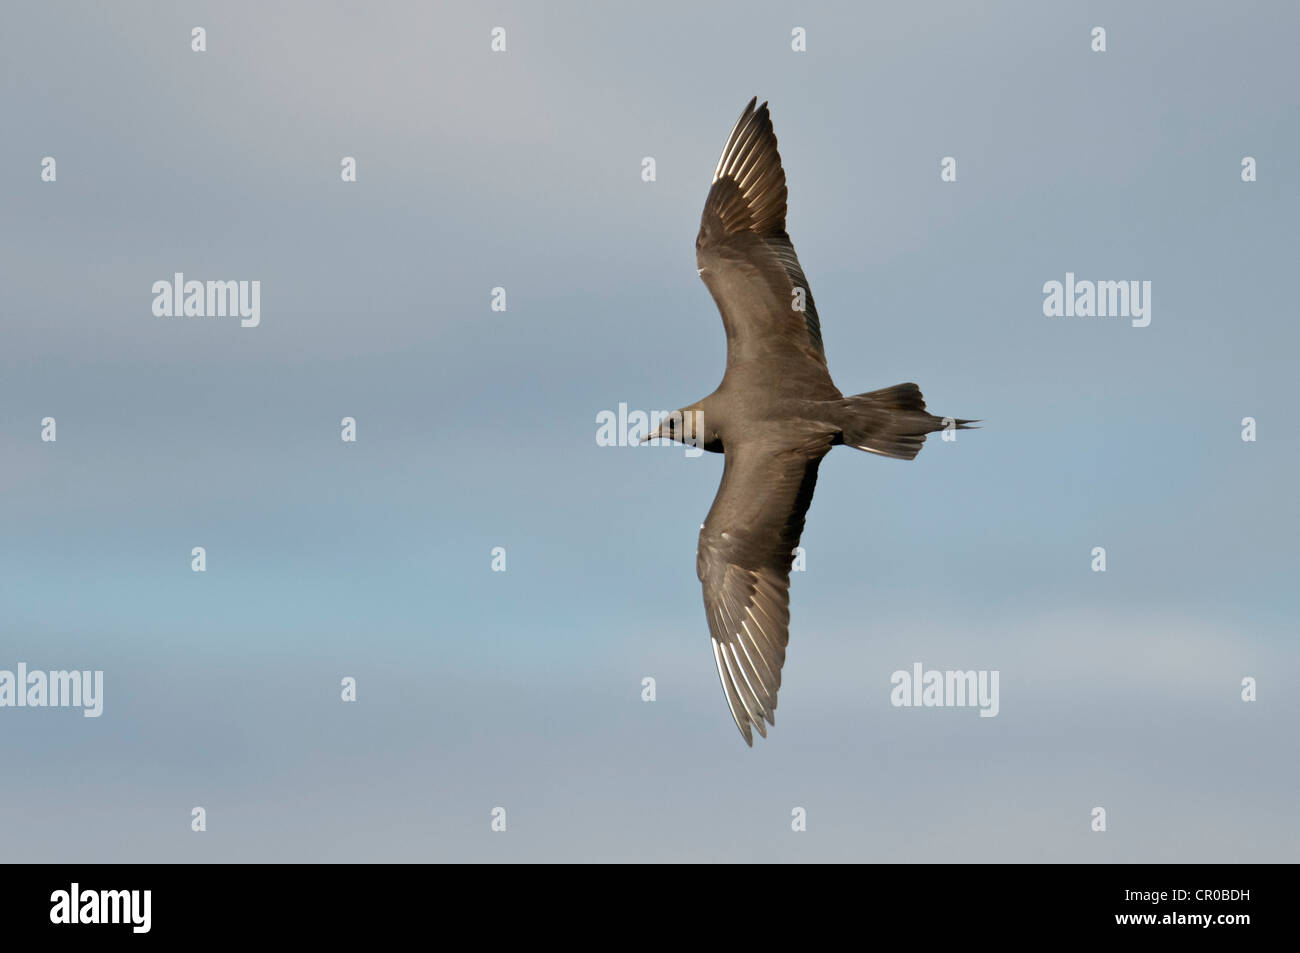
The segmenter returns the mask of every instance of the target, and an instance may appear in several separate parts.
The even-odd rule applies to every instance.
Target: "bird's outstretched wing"
[[[698,268],[720,311],[728,341],[728,372],[739,366],[759,370],[766,364],[780,369],[771,379],[774,386],[815,400],[827,387],[837,397],[827,369],[818,316],[808,284],[785,228],[787,188],[767,103],[755,109],[756,100],[751,100],[732,131],[723,150],[706,202],[696,243]]]
[[[697,565],[717,668],[731,713],[747,744],[752,745],[751,725],[766,737],[765,722],[773,724],[788,639],[789,571],[814,491],[820,458],[830,449],[829,436],[818,436],[807,449],[778,449],[757,440],[726,448],[724,472],[717,496],[700,532]]]

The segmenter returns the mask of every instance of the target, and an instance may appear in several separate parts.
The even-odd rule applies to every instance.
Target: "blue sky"
[[[568,4],[80,6],[55,3],[13,11],[4,34],[0,351],[0,667],[104,669],[105,715],[0,708],[1,811],[11,860],[568,860],[1211,861],[1296,859],[1297,567],[1295,304],[1296,10],[1286,5],[904,5],[668,4],[622,11]],[[749,96],[769,100],[791,191],[788,226],[817,299],[832,375],[848,394],[914,379],[935,411],[987,423],[906,463],[836,449],[824,463],[804,538],[808,570],[793,577],[791,638],[776,729],[749,751],[738,738],[717,683],[694,568],[695,535],[715,492],[723,461],[670,449],[597,447],[596,413],[619,406],[670,410],[705,396],[722,376],[723,328],[694,267],[693,240],[714,163]],[[913,664],[1001,671],[1000,715],[890,707],[890,674]],[[194,278],[261,280],[263,321],[155,319],[150,287],[179,270]],[[1042,284],[1070,272],[1082,278],[1152,281],[1152,323],[1044,317]],[[340,182],[340,157],[357,157],[358,182]],[[338,700],[343,675],[358,679],[358,702]],[[507,52],[489,52],[491,27],[507,28]],[[357,443],[339,441],[341,417],[358,420]],[[1244,676],[1259,678],[1259,701],[1240,701]],[[1092,27],[1107,28],[1107,53],[1089,51]],[[208,831],[189,831],[192,806],[208,810]],[[42,417],[57,418],[58,442],[40,442]],[[807,28],[808,52],[790,51],[792,27]],[[57,182],[40,181],[41,157],[57,158]],[[190,548],[202,545],[209,571],[190,572]],[[507,833],[488,829],[496,805],[508,809]],[[939,159],[951,155],[958,181],[939,182]],[[1240,181],[1245,155],[1257,157],[1258,182]],[[1107,548],[1107,572],[1090,571],[1092,547]],[[492,547],[506,547],[508,571],[491,572]],[[808,810],[808,831],[789,830],[794,806]],[[209,49],[191,52],[190,28],[202,25]],[[489,310],[495,286],[507,288],[508,311]],[[656,157],[657,181],[640,180],[642,157]],[[1258,440],[1239,439],[1244,416],[1257,418]],[[656,678],[657,701],[640,701],[644,676]],[[1109,830],[1088,829],[1099,804]]]

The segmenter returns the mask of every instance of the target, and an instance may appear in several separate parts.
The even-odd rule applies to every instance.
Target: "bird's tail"
[[[928,433],[945,430],[971,429],[969,425],[979,421],[936,416],[928,413],[921,391],[915,383],[905,383],[875,391],[843,398],[832,402],[832,422],[838,431],[837,442],[880,455],[909,460],[918,454]]]

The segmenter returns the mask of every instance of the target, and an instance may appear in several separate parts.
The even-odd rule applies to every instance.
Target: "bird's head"
[[[682,423],[680,412],[675,412],[664,417],[659,426],[642,438],[643,443],[659,439],[680,440],[682,432]]]
[[[703,420],[703,411],[697,405],[672,412],[663,416],[659,426],[642,438],[642,443],[657,439],[664,439],[693,446],[699,446],[704,433]]]

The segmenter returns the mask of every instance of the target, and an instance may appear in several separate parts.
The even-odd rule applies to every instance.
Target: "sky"
[[[1297,9],[1289,4],[669,4],[619,9],[577,4],[50,4],[11,9],[0,42],[0,286],[0,669],[103,671],[103,712],[0,706],[0,816],[11,861],[1292,862],[1300,858],[1297,617],[1296,293]],[[775,727],[750,750],[739,737],[718,684],[695,572],[695,539],[723,469],[718,455],[597,444],[601,411],[675,409],[706,396],[722,377],[726,338],[692,253],[700,212],[726,134],[753,95],[769,102],[790,189],[787,225],[816,298],[831,374],[846,394],[915,380],[935,413],[985,422],[904,462],[838,448],[824,461],[792,582],[790,642]],[[891,675],[924,668],[999,672],[1000,711],[893,706]],[[186,279],[260,281],[260,320],[155,316],[153,283]],[[1151,320],[1045,316],[1043,288],[1076,279],[1150,282]]]

